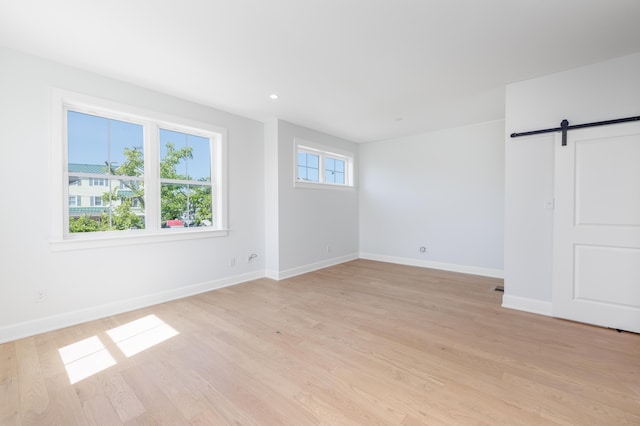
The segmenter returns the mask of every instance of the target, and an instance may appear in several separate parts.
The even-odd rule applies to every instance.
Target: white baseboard
[[[278,272],[276,271],[269,271],[266,276],[273,279],[280,280],[292,277],[321,269],[354,260],[358,259],[358,253],[333,258],[310,264],[301,266]]]
[[[552,303],[543,301],[505,294],[503,297],[502,307],[547,316],[552,316]]]
[[[0,328],[0,344],[6,342],[32,336],[46,332],[59,329],[142,308],[230,286],[265,277],[264,271],[257,271],[198,284],[121,301],[114,302],[98,306],[37,319],[15,324]]]
[[[152,294],[126,300],[41,318],[10,325],[0,328],[0,344],[6,342],[23,338],[134,310],[218,289],[265,277],[277,280],[281,280],[361,258],[371,260],[409,265],[499,278],[503,278],[503,271],[490,269],[451,264],[447,264],[365,253],[355,253],[329,259],[318,262],[281,271],[265,270],[210,281],[190,286]],[[545,302],[533,301],[527,304],[525,299],[504,296],[502,306],[545,315],[550,315],[551,310],[550,306],[543,306]]]
[[[271,279],[275,280],[279,280],[278,275],[279,277],[279,275],[278,271],[272,270],[266,270],[265,273],[265,277]]]
[[[371,253],[360,253],[360,258],[370,260],[421,267],[469,274],[497,278],[504,278],[504,272],[503,270],[470,266],[455,264],[443,263],[407,258],[396,257]]]

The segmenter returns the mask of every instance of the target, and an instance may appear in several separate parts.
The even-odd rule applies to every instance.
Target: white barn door
[[[640,123],[635,122],[568,131],[567,146],[560,146],[561,135],[557,136],[555,152],[555,193],[553,282],[552,307],[554,316],[596,325],[640,333]]]

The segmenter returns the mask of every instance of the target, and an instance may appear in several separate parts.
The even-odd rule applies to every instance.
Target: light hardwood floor
[[[211,425],[237,424],[258,425],[389,425],[448,424],[525,425],[550,424],[602,425],[640,424],[640,336],[501,308],[501,294],[493,290],[502,280],[362,260],[358,260],[278,282],[263,279],[9,343],[0,345],[0,425],[87,425],[188,424]],[[79,366],[111,359],[113,365],[72,385],[60,352],[61,348],[73,377]],[[80,343],[93,343],[87,351],[70,355],[66,352]],[[147,336],[147,344],[165,339],[146,349],[136,339]],[[131,332],[143,317],[152,322]],[[113,329],[121,326],[125,337],[114,336]]]

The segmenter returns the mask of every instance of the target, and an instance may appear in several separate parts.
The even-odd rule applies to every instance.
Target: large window
[[[296,139],[295,144],[295,170],[294,185],[298,187],[321,187],[348,188],[353,187],[353,154],[345,151],[334,148],[319,145],[312,142]]]
[[[148,112],[80,95],[57,91],[53,103],[60,111],[60,136],[55,150],[62,166],[59,175],[66,182],[61,198],[67,202],[60,203],[62,229],[55,232],[62,240],[95,239],[122,237],[187,234],[194,236],[198,234],[217,235],[226,231],[226,197],[224,156],[226,131],[213,126]]]

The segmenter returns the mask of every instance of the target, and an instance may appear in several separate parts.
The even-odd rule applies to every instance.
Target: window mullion
[[[152,232],[157,232],[160,227],[160,184],[159,179],[160,175],[159,164],[160,159],[159,150],[159,127],[156,123],[147,122],[144,126],[144,142],[145,146],[144,150],[145,202],[145,212],[146,228]]]

